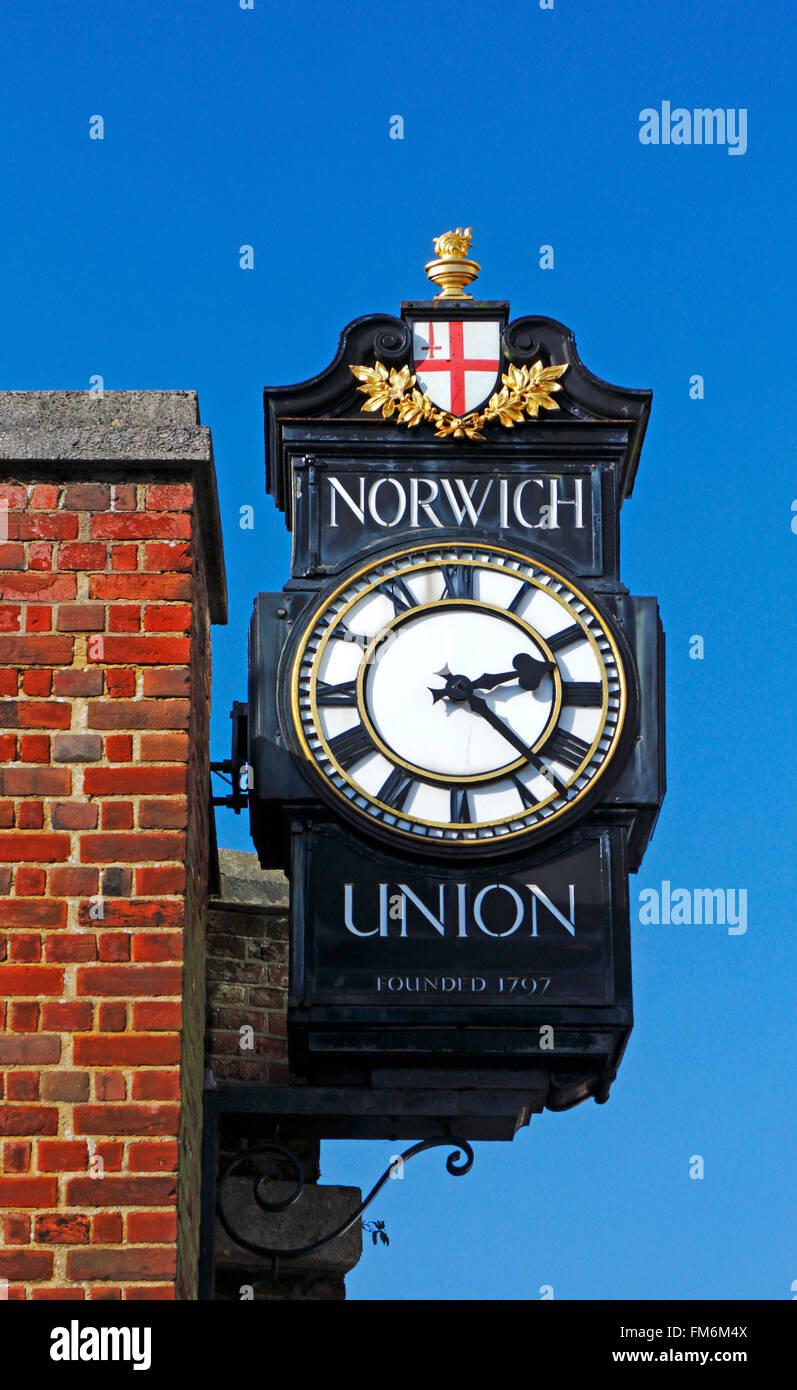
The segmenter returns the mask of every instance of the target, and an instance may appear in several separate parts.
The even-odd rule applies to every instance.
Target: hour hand
[[[556,662],[538,660],[525,653],[518,653],[513,659],[514,673],[523,689],[530,691],[536,691],[544,678],[555,669]]]

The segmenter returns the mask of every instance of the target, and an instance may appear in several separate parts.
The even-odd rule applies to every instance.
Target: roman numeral
[[[412,788],[415,784],[413,777],[398,768],[394,768],[376,795],[378,800],[393,807],[398,810],[402,809]]]
[[[443,565],[442,570],[445,592],[446,597],[453,599],[473,599],[474,568],[466,564],[457,565]]]
[[[467,789],[452,788],[450,794],[450,819],[453,824],[464,824],[473,821],[469,805]]]
[[[601,707],[603,702],[603,689],[600,682],[573,682],[563,681],[562,690],[563,703],[567,705],[576,705],[582,707]]]
[[[545,639],[548,646],[552,651],[557,651],[575,643],[576,642],[585,639],[585,633],[581,626],[577,624],[573,625]]]
[[[355,706],[357,701],[357,684],[355,680],[338,684],[330,684],[318,680],[316,687],[316,701],[317,705],[346,706]]]
[[[331,640],[337,640],[344,641],[358,647],[364,651],[368,646],[371,639],[369,637],[355,633],[342,622],[337,624],[331,633]]]
[[[508,612],[517,613],[528,594],[534,587],[531,583],[527,581],[522,584],[515,595],[507,610]]]
[[[380,586],[381,591],[390,599],[393,604],[395,615],[412,609],[418,606],[418,602],[404,581],[398,575],[384,581]]]
[[[521,799],[524,809],[528,809],[532,808],[538,804],[536,800],[522,781],[516,776],[512,776],[511,780]]]
[[[542,750],[546,757],[552,758],[569,767],[575,769],[580,765],[589,752],[590,744],[569,732],[557,728]]]
[[[358,725],[328,740],[329,749],[338,764],[346,770],[354,766],[375,751],[374,745],[368,733],[362,725]]]

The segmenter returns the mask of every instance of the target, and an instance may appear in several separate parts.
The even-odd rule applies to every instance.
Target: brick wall
[[[82,393],[4,393],[0,398],[0,450],[6,459],[0,500],[8,503],[8,539],[0,544],[0,1207],[3,1211],[0,1271],[10,1298],[137,1299],[195,1297],[198,1227],[208,810],[209,621],[225,621],[223,567],[209,437],[190,393],[108,393],[97,402]]]

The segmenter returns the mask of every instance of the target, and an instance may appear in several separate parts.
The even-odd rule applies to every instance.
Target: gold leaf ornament
[[[356,388],[367,397],[361,410],[374,413],[380,410],[384,419],[397,415],[398,422],[412,429],[425,422],[434,425],[437,437],[484,439],[480,431],[485,422],[496,420],[508,429],[528,418],[538,418],[540,409],[559,410],[552,394],[562,389],[559,380],[570,364],[557,364],[546,368],[539,360],[531,366],[510,365],[501,378],[501,388],[493,394],[481,412],[473,412],[461,417],[436,408],[426,394],[417,389],[415,376],[406,365],[399,370],[387,368],[378,361],[373,368],[350,365],[350,371],[362,384]]]

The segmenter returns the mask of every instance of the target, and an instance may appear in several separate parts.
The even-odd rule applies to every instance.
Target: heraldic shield
[[[414,370],[419,388],[439,408],[456,416],[463,416],[478,408],[493,392],[498,380],[501,357],[500,340],[502,324],[499,320],[472,319],[452,320],[438,319],[416,320],[412,322]]]

